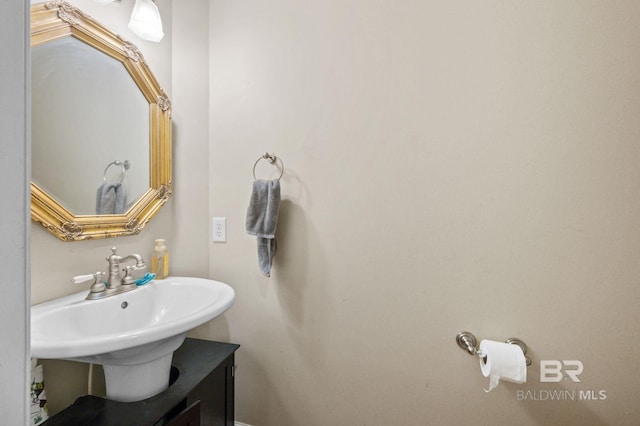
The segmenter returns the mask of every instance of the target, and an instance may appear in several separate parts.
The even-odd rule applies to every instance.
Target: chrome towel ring
[[[130,162],[127,160],[122,161],[118,160],[116,160],[108,164],[104,171],[103,176],[103,182],[106,183],[106,178],[108,169],[113,165],[122,167],[122,174],[119,182],[122,183],[124,179],[126,171],[130,168]]]
[[[253,174],[254,180],[257,180],[255,172],[257,164],[263,159],[267,160],[270,164],[274,164],[277,168],[277,160],[281,161],[280,162],[280,174],[277,179],[278,181],[282,178],[284,171],[284,165],[282,159],[278,157],[274,154],[265,152],[256,160],[253,166]]]

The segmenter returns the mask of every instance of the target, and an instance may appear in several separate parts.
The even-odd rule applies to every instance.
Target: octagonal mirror
[[[41,224],[59,239],[70,241],[138,234],[171,195],[171,136],[170,101],[158,83],[137,47],[115,34],[67,2],[55,1],[32,5],[31,12],[32,79],[32,158],[31,211],[32,219]]]

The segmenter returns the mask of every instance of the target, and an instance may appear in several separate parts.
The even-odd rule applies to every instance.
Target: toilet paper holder
[[[472,333],[465,331],[459,333],[456,337],[456,341],[459,347],[466,351],[472,355],[476,355],[482,358],[486,355],[478,349],[478,345],[476,337]],[[505,340],[505,343],[514,344],[520,347],[525,357],[527,367],[532,363],[530,358],[526,357],[527,349],[527,345],[521,340],[517,338],[509,338]]]

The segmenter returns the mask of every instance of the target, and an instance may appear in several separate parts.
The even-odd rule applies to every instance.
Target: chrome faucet
[[[86,299],[91,300],[98,299],[136,289],[135,280],[132,275],[132,271],[146,268],[146,264],[142,257],[138,254],[132,254],[124,257],[117,254],[117,248],[113,246],[111,255],[106,258],[109,265],[108,278],[106,282],[103,281],[106,274],[103,272],[96,272],[95,274],[76,276],[71,281],[75,283],[84,283],[93,280],[93,283]],[[123,269],[125,275],[121,276],[120,263],[135,260],[135,265],[127,266]]]
[[[109,268],[107,284],[107,288],[115,290],[123,286],[128,286],[133,285],[135,289],[135,282],[130,274],[132,269],[141,269],[146,268],[146,264],[140,255],[136,254],[133,254],[123,257],[117,254],[117,247],[112,247],[112,254],[105,259],[108,260]],[[120,263],[129,261],[134,259],[136,263],[134,267],[127,267],[125,270],[125,278],[121,277],[120,272]]]

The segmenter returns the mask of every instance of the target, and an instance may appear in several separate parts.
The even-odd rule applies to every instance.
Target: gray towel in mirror
[[[275,254],[277,245],[276,240],[276,233],[280,202],[280,187],[279,180],[265,180],[259,179],[254,181],[246,219],[246,229],[249,234],[257,236],[258,254],[258,261],[260,269],[265,276],[269,277],[273,258]]]
[[[98,188],[96,198],[96,214],[123,214],[125,205],[125,193],[124,188],[121,183],[104,183]]]

